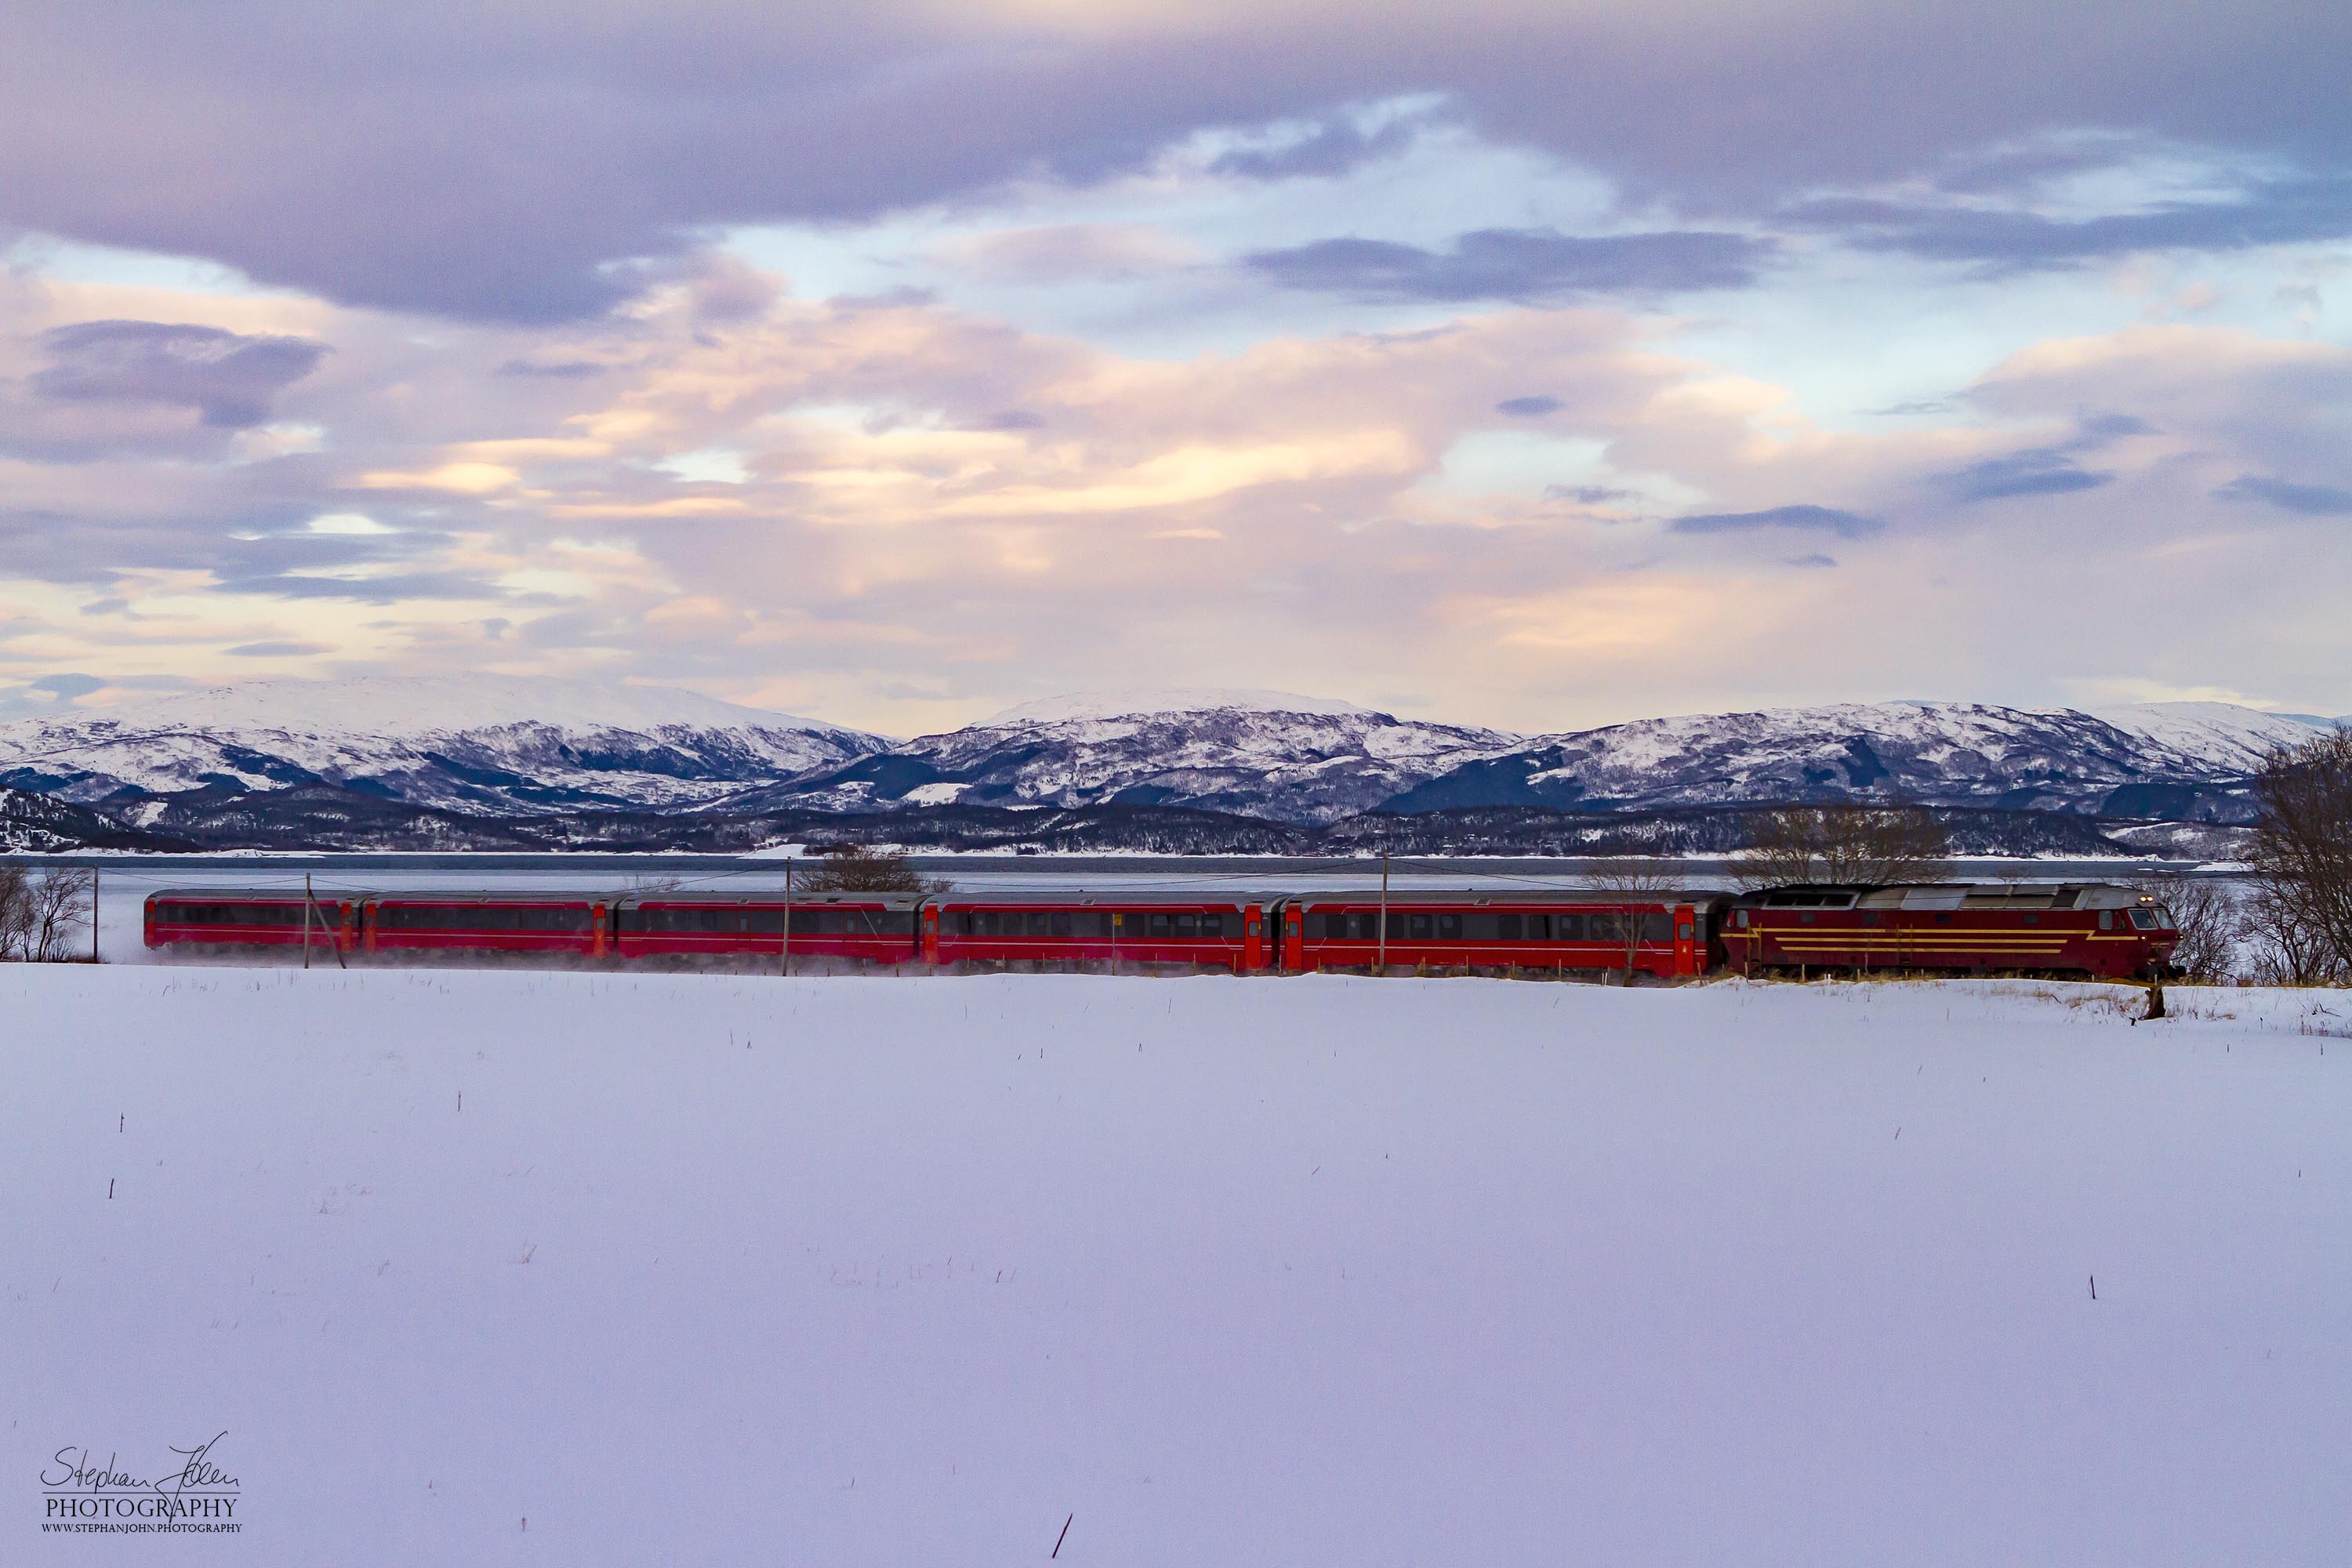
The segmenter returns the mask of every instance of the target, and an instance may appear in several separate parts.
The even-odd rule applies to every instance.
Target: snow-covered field
[[[2342,1563],[2352,1551],[2352,1009],[2340,994],[2173,993],[2196,1016],[2132,1026],[2122,992],[2009,984],[1634,989],[1457,980],[979,978],[936,984],[515,973],[1,967],[0,1561],[290,1564],[1010,1563],[1077,1564]],[[139,1475],[222,1431],[212,1458],[239,1480],[241,1536],[179,1541],[41,1533],[39,1476],[64,1447]]]

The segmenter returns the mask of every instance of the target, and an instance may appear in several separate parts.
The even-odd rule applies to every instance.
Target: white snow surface
[[[1048,696],[1003,710],[971,727],[982,729],[1083,720],[1106,720],[1130,716],[1223,711],[1324,715],[1361,715],[1374,710],[1343,700],[1254,689],[1174,689],[1069,693]]]
[[[2324,727],[2295,718],[2224,702],[2182,701],[2116,706],[2089,710],[2095,718],[2219,766],[2252,770],[2274,749],[2299,745],[2325,732]]]
[[[2352,1555],[2352,1474],[2341,1456],[2352,1378],[2352,1031],[2340,994],[2173,991],[2179,1020],[2131,1026],[2128,992],[2000,984],[1618,989],[1465,980],[764,979],[536,973],[0,966],[10,1065],[0,1083],[0,1387],[21,1538],[61,1447],[144,1474],[203,1439],[240,1483],[242,1535],[206,1555],[242,1564],[1004,1563],[1073,1563],[2338,1564]],[[154,1542],[57,1536],[26,1560],[152,1562]]]

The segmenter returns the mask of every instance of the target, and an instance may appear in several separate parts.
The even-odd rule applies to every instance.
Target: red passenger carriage
[[[1604,892],[1415,889],[1386,900],[1387,939],[1381,942],[1381,900],[1363,893],[1318,894],[1292,899],[1282,904],[1281,967],[1292,972],[1405,965],[1474,969],[1633,970],[1662,977],[1698,974],[1708,965],[1707,917],[1721,895],[1673,893],[1632,897]]]
[[[1097,963],[1109,966],[1177,964],[1251,972],[1269,965],[1267,900],[1249,895],[1224,897],[1197,892],[1121,891],[1091,895],[1075,890],[1066,895],[997,894],[933,898],[922,909],[922,955],[937,963],[1022,962]]]
[[[416,891],[369,896],[362,905],[361,946],[365,952],[452,950],[555,952],[598,958],[608,952],[607,931],[611,896],[604,893],[501,893]]]
[[[793,956],[845,958],[884,963],[912,963],[918,956],[918,910],[924,901],[922,895],[892,893],[817,893],[786,898],[777,892],[705,892],[675,890],[623,897],[615,902],[614,926],[614,952],[623,961],[661,954],[764,954],[783,961],[785,917],[789,907]]]
[[[300,946],[307,939],[315,945],[347,951],[357,945],[362,894],[318,892],[308,900],[300,889],[215,888],[156,890],[146,899],[143,910],[143,940],[148,948],[179,945]]]

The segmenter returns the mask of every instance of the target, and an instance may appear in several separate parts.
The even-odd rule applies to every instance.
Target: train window
[[[1051,934],[1056,937],[1070,937],[1073,933],[1073,918],[1069,912],[1055,912],[1051,915],[1050,921]]]
[[[1749,926],[1750,919],[1749,910],[1743,909],[1735,912],[1735,924],[1741,929],[1746,929]]]
[[[1806,911],[1800,914],[1800,923],[1810,925],[1817,922],[1817,917],[1813,912]]]
[[[1625,940],[1628,933],[1626,924],[1621,916],[1612,913],[1597,913],[1582,918],[1585,939],[1594,942],[1620,942]]]
[[[1092,917],[1095,927],[1095,933],[1097,937],[1108,939],[1113,937],[1118,928],[1114,915],[1108,912],[1099,912]]]
[[[1436,935],[1441,940],[1458,941],[1464,938],[1463,916],[1458,913],[1448,912],[1436,915]]]
[[[2114,912],[2110,910],[2101,910],[2098,915],[2098,927],[2104,931],[2112,930],[2114,923]]]
[[[1663,911],[1646,913],[1642,919],[1643,941],[1654,944],[1664,944],[1672,941],[1673,921],[1671,915]]]
[[[1189,912],[1179,912],[1172,917],[1173,935],[1179,939],[1189,940],[1198,938],[1198,919],[1196,914]]]
[[[1873,910],[1864,912],[1861,918],[1864,924],[1867,926],[1879,926],[1882,922],[1882,917],[1879,911]]]
[[[1048,936],[1050,930],[1049,913],[1045,911],[1031,911],[1026,916],[1026,935],[1040,937]]]
[[[1500,913],[1496,917],[1497,938],[1503,941],[1517,941],[1522,938],[1522,917],[1517,913]]]
[[[1201,933],[1203,938],[1221,939],[1225,935],[1225,915],[1221,912],[1211,912],[1201,915]]]
[[[1171,935],[1171,923],[1170,915],[1165,912],[1152,912],[1149,918],[1149,934],[1154,939],[1165,939]]]
[[[1546,913],[1535,913],[1527,917],[1528,922],[1527,935],[1531,941],[1549,941],[1553,934],[1554,917]],[[1569,917],[1563,916],[1558,918],[1564,921]]]
[[[1428,939],[1433,935],[1433,918],[1427,913],[1415,912],[1408,915],[1407,920],[1408,935],[1414,939]]]
[[[2158,930],[2159,921],[2156,912],[2146,909],[2135,908],[2127,911],[2132,924],[2137,930]]]
[[[2022,915],[2022,923],[2028,925],[2038,925],[2042,921],[2039,913],[2028,912]]]
[[[1695,940],[1695,925],[1689,921],[1682,921],[1677,928],[1676,938],[1679,942],[1687,942]]]

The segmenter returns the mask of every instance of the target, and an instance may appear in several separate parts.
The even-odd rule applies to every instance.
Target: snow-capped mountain
[[[97,805],[124,829],[278,845],[335,833],[339,841],[464,843],[481,823],[623,811],[699,817],[757,843],[760,818],[781,813],[867,816],[922,807],[1193,807],[1318,831],[1356,815],[1477,808],[1587,813],[1664,812],[1893,793],[1932,804],[2190,822],[2245,820],[2245,777],[2271,749],[2323,732],[2321,723],[2217,703],[2155,704],[2087,711],[1918,701],[1685,716],[1534,737],[1411,720],[1332,700],[1256,690],[1076,694],[1024,704],[963,729],[903,742],[668,689],[588,682],[478,677],[262,683],[0,725],[0,782],[59,805]],[[608,829],[581,829],[578,841],[610,839]]]
[[[504,816],[593,807],[691,807],[745,787],[834,767],[887,744],[881,738],[819,721],[738,706],[682,690],[576,680],[474,676],[270,681],[179,694],[104,710],[0,724],[0,782],[79,803],[115,802],[199,789],[264,790],[321,783],[417,805]]]
[[[862,812],[913,805],[1076,805],[1102,804],[1181,805],[1303,823],[1320,823],[1368,809],[1469,759],[1510,750],[1517,739],[1494,731],[1406,721],[1345,702],[1266,691],[1185,691],[1059,697],[1019,707],[960,731],[919,738],[782,788],[753,792],[726,803],[728,809],[793,807]]]
[[[2320,732],[2314,726],[2224,704],[2156,704],[2089,712],[1938,702],[1896,702],[1657,719],[1530,740],[1507,752],[1470,761],[1395,797],[1386,808],[1406,812],[1472,806],[1524,805],[1589,812],[1842,798],[1870,793],[1905,795],[1926,803],[2095,812],[2119,816],[2196,817],[2224,810],[2234,783],[2257,767],[2267,751]]]

